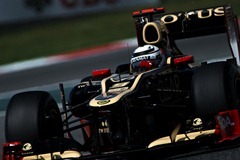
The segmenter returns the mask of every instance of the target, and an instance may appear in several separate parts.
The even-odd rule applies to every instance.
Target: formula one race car
[[[163,8],[149,9],[133,12],[133,16],[136,28],[137,38],[139,47],[134,52],[130,63],[119,65],[114,73],[107,69],[101,69],[93,71],[92,75],[81,80],[81,83],[72,88],[69,98],[69,103],[66,102],[63,84],[59,84],[62,101],[62,109],[59,108],[56,102],[49,93],[42,91],[32,91],[15,94],[11,99],[7,109],[5,126],[6,142],[3,146],[3,160],[17,160],[38,159],[145,159],[164,158],[198,149],[217,146],[238,140],[240,133],[239,115],[240,99],[240,82],[239,35],[238,24],[230,5],[194,10],[187,12],[165,13]],[[179,39],[202,36],[212,34],[227,34],[232,53],[231,58],[220,62],[205,63],[197,63],[192,55],[184,55],[178,48],[175,41]],[[83,138],[78,141],[73,138],[76,131]]]

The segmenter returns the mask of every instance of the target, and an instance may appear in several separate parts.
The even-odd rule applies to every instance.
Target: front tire
[[[227,62],[217,62],[210,64],[204,65],[197,69],[194,73],[192,81],[192,93],[196,114],[202,116],[215,115],[219,112],[234,109],[239,109],[240,91],[240,74],[238,70],[231,64]]]
[[[8,105],[6,113],[5,126],[5,133],[7,142],[14,141],[29,141],[42,139],[46,139],[56,137],[63,137],[63,133],[62,122],[60,112],[56,102],[48,92],[40,91],[32,91],[28,92],[25,92],[14,95],[11,99]]]

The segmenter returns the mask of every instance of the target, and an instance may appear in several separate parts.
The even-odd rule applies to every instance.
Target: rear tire
[[[56,102],[48,92],[40,91],[32,91],[28,92],[25,92],[14,95],[11,99],[8,105],[6,113],[5,126],[5,133],[7,142],[14,141],[29,141],[42,139],[46,139],[56,137],[63,137],[63,130],[61,117],[59,109]]]
[[[210,64],[204,65],[197,69],[194,73],[192,81],[192,93],[196,114],[201,116],[214,115],[219,112],[234,109],[239,109],[240,89],[240,75],[238,70],[231,64],[227,62],[217,62]]]

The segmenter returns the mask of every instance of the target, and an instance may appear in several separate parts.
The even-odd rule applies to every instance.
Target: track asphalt
[[[137,46],[137,42],[136,38],[130,38],[132,39],[127,39],[119,41],[113,42],[103,45],[74,51],[64,53],[48,57],[42,57],[34,59],[17,62],[12,63],[0,66],[0,74],[3,74],[15,72],[29,69],[47,66],[50,65],[64,62],[72,60],[78,58],[83,57],[87,57],[102,54],[106,52],[107,51],[113,51],[121,49],[127,47],[125,46],[132,47]]]

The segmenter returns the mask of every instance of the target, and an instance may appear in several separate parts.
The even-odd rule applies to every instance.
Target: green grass
[[[127,38],[131,38],[135,36],[134,26],[131,12],[137,9],[129,9],[127,10],[120,11],[109,14],[104,14],[92,15],[85,17],[80,17],[62,20],[57,20],[33,24],[28,24],[17,27],[12,27],[8,29],[4,29],[0,30],[0,48],[1,52],[0,57],[0,65],[16,61],[58,54],[83,48],[87,48],[92,46],[96,46],[110,42]],[[167,12],[180,11],[186,11],[197,8],[213,6],[231,3],[236,14],[240,15],[240,0],[167,0],[163,1],[158,5],[165,7]],[[139,7],[140,10],[145,7]]]
[[[86,17],[81,17],[73,19],[60,21],[55,21],[51,22],[43,23],[17,28],[6,30],[0,34],[0,47],[1,51],[0,58],[0,64],[26,59],[42,56],[52,55],[74,50],[81,48],[86,48],[91,46],[104,44],[113,41],[121,39],[133,37],[134,35],[134,29],[133,22],[131,16],[131,12],[115,12],[117,13],[94,16]]]

